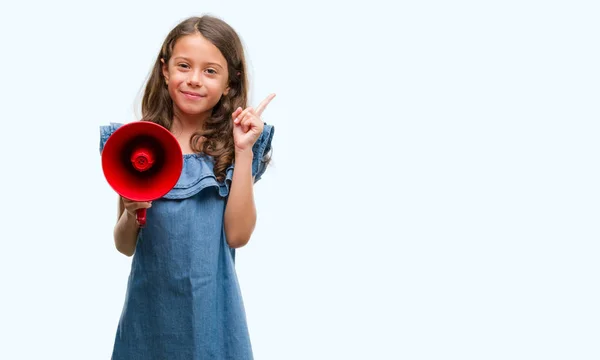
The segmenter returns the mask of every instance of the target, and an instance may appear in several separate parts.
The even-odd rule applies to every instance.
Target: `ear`
[[[230,87],[228,86],[223,93],[224,97],[225,96],[229,93]]]
[[[160,59],[162,66],[162,72],[163,76],[168,83],[169,78],[168,67],[168,66],[165,62],[163,58]]]

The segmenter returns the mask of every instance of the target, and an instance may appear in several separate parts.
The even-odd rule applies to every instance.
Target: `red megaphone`
[[[101,154],[103,172],[108,183],[119,195],[132,201],[141,202],[151,201],[162,197],[174,187],[180,177],[183,165],[183,155],[178,142],[171,132],[160,125],[147,121],[137,121],[120,126],[109,138],[105,144]],[[138,209],[136,213],[137,220],[142,228],[146,222],[146,209]]]

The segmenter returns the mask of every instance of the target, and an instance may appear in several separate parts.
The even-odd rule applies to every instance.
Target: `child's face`
[[[227,62],[216,46],[199,34],[185,35],[176,41],[171,58],[167,64],[163,63],[163,74],[168,85],[168,90],[176,108],[182,113],[188,115],[204,115],[212,110],[222,96],[228,93],[228,77]]]

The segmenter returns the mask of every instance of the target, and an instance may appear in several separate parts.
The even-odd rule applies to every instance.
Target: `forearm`
[[[238,248],[246,245],[250,238],[256,223],[256,210],[254,202],[252,170],[252,163],[253,155],[251,149],[245,152],[240,152],[235,154],[235,167],[225,213],[224,222],[226,236],[229,246],[233,248]]]
[[[139,229],[135,215],[130,215],[127,211],[123,211],[114,229],[114,237],[115,245],[118,251],[127,256],[132,256],[135,251]]]

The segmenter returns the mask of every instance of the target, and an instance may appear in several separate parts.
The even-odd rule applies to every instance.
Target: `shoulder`
[[[263,130],[257,140],[253,146],[253,151],[254,155],[260,157],[264,157],[264,155],[270,151],[275,128],[273,125],[265,123]]]
[[[266,170],[269,160],[268,154],[271,150],[272,146],[272,142],[275,130],[275,128],[273,125],[265,123],[263,130],[257,140],[253,146],[253,153],[252,174],[255,178],[255,182],[259,180]]]
[[[101,153],[107,140],[117,129],[123,125],[122,123],[112,123],[112,122],[107,125],[102,125],[99,127],[100,133],[100,144],[99,149],[100,153]]]

